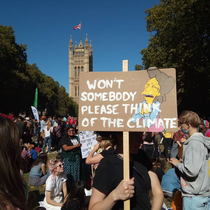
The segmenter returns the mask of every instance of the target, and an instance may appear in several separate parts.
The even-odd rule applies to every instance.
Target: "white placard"
[[[82,144],[81,148],[82,158],[86,158],[89,154],[91,151],[91,147],[92,147],[96,144],[98,143],[96,139],[97,136],[96,135],[93,131],[81,131],[79,135],[80,141],[81,145]]]
[[[32,111],[35,119],[38,120],[39,123],[39,115],[37,109],[33,106],[31,106]]]

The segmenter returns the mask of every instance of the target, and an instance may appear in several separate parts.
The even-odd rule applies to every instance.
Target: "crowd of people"
[[[60,119],[42,116],[40,122],[29,118],[0,116],[0,168],[1,172],[0,187],[0,209],[14,210],[23,210],[28,209],[27,205],[29,194],[27,184],[23,176],[24,173],[29,173],[29,186],[45,186],[45,198],[39,202],[39,209],[60,210],[78,210],[87,209],[92,210],[123,209],[123,202],[130,198],[130,209],[155,210],[167,210],[163,198],[171,197],[173,209],[194,210],[210,210],[210,177],[209,173],[210,131],[208,121],[200,119],[198,115],[191,111],[184,111],[179,117],[178,122],[179,128],[177,132],[172,133],[165,130],[161,133],[145,132],[129,132],[130,180],[123,180],[123,132],[97,132],[96,144],[86,159],[81,158],[81,145],[77,128],[77,120],[72,117]],[[89,201],[85,195],[85,189],[93,189]],[[51,153],[55,153],[56,158],[49,159]],[[166,171],[167,164],[172,168]],[[164,150],[159,147],[163,144]]]

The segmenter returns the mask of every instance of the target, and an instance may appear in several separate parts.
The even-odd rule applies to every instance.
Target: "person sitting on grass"
[[[43,207],[44,207],[49,210],[60,210],[62,206],[63,196],[66,197],[67,193],[67,189],[66,182],[67,178],[64,171],[64,165],[62,161],[63,160],[51,159],[48,164],[50,172],[51,175],[48,178],[46,182],[45,197],[43,202],[40,202],[40,206]],[[63,191],[63,195],[62,197],[62,193]]]
[[[34,162],[36,160],[38,155],[37,156],[37,152],[34,147],[36,146],[34,144],[30,144],[29,146],[29,150],[28,148],[30,155],[31,153],[31,157],[33,160]]]
[[[153,167],[152,171],[155,172],[158,177],[158,178],[161,184],[162,178],[164,176],[166,168],[166,160],[164,156],[162,155],[160,155],[156,160],[153,166]]]
[[[45,153],[41,153],[34,162],[30,171],[29,178],[29,184],[33,186],[40,186],[44,184],[45,184],[47,178],[46,175],[46,168],[47,158],[47,154]]]

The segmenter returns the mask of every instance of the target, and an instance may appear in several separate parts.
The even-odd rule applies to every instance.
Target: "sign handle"
[[[123,133],[123,174],[124,180],[129,180],[130,178],[130,168],[129,164],[130,166],[129,159],[129,132],[125,131]],[[123,72],[127,72],[128,70],[128,60],[123,60],[123,64],[122,68]],[[124,210],[130,210],[130,199],[125,201],[124,202]]]

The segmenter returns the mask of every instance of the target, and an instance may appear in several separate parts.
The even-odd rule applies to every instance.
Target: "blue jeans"
[[[210,199],[209,197],[193,196],[192,197],[184,196],[183,199],[183,210],[209,210],[210,208]]]
[[[47,140],[48,142],[48,152],[50,152],[51,148],[52,139],[50,137],[49,135],[49,137],[45,137],[44,142],[42,149],[43,152],[46,146]]]

